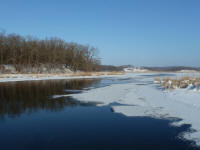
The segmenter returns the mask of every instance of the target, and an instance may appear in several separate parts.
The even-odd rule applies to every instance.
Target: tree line
[[[100,64],[100,60],[97,54],[97,49],[88,45],[84,45],[76,43],[68,42],[58,38],[53,38],[39,39],[32,37],[26,37],[15,34],[10,34],[0,33],[0,65],[7,64],[16,66],[34,67],[38,67],[43,64],[53,65],[58,64],[63,64],[75,71],[77,70],[90,71],[96,70]]]

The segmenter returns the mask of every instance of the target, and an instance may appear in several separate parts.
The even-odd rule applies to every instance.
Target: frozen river
[[[154,74],[145,75],[139,74],[128,74],[120,77],[96,79],[58,80],[32,81],[0,83],[0,146],[2,150],[13,149],[35,149],[39,150],[50,149],[96,149],[146,149],[182,149],[199,149],[193,145],[198,141],[198,130],[200,127],[197,120],[195,123],[195,114],[200,112],[198,102],[194,99],[198,98],[199,92],[190,94],[188,91],[179,91],[171,92],[163,91],[157,87],[153,82]],[[173,76],[173,74],[156,74],[156,76]],[[194,105],[187,103],[188,97],[192,99]],[[184,100],[179,100],[184,93]]]

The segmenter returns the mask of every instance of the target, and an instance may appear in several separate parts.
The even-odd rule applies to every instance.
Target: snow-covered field
[[[172,125],[179,126],[185,124],[191,124],[191,129],[195,130],[192,132],[186,132],[180,136],[186,139],[193,140],[200,146],[200,121],[199,117],[200,113],[200,91],[196,91],[185,89],[167,90],[163,90],[159,89],[157,85],[153,81],[156,74],[135,74],[132,73],[121,76],[120,78],[134,78],[135,82],[128,83],[124,84],[115,84],[108,86],[89,90],[82,93],[76,94],[71,94],[72,97],[78,100],[88,102],[99,102],[98,106],[107,105],[113,103],[118,103],[124,105],[115,105],[111,106],[114,112],[123,114],[127,116],[147,116],[156,118],[169,119],[176,118],[172,124]],[[172,74],[174,73],[168,75],[183,76],[193,75],[195,74]],[[200,76],[197,73],[195,76]]]

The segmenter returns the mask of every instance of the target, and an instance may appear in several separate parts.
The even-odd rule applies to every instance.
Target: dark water
[[[177,76],[175,74],[171,73],[162,73],[158,74],[160,73],[156,74],[155,73],[153,74],[147,74],[143,75],[145,74],[139,76],[148,77],[168,77]]]
[[[121,114],[113,113],[110,106],[100,107],[96,107],[94,103],[82,103],[77,100],[67,97],[52,99],[51,96],[55,95],[80,92],[83,90],[105,86],[112,84],[122,84],[128,82],[134,82],[130,79],[125,79],[121,80],[115,79],[108,79],[88,80],[61,80],[16,82],[8,83],[0,83],[0,149],[3,150],[52,150],[60,150],[64,149],[75,150],[84,149],[88,150],[109,149],[123,150],[130,149],[135,149],[144,150],[148,149],[157,150],[188,150],[196,149],[191,141],[183,141],[177,137],[184,131],[189,131],[191,125],[186,125],[179,127],[173,127],[169,126],[170,121],[145,117],[127,117]]]

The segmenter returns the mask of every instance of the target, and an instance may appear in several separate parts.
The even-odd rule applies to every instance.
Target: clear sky
[[[23,35],[32,35],[39,38],[50,37],[58,37],[70,42],[77,42],[83,44],[88,44],[97,47],[103,64],[108,64],[119,65],[130,64],[138,66],[172,66],[176,65],[195,66],[200,66],[200,0],[0,0],[0,29],[4,29],[8,33],[15,33]]]

